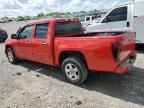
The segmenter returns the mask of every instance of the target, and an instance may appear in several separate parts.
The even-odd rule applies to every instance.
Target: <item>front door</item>
[[[129,16],[131,15],[128,15],[128,13],[130,10],[130,6],[125,6],[123,7],[119,7],[112,10],[105,18],[102,22],[102,24],[105,24],[105,30],[108,31],[117,31],[117,30],[121,31],[125,31],[130,30],[130,26],[133,24],[130,24],[131,20]]]
[[[32,53],[31,48],[30,44],[31,46],[31,42],[32,30],[32,26],[30,25],[28,26],[27,26],[22,29],[21,30],[18,34],[17,47],[16,45],[17,49],[16,47],[17,51],[18,58],[19,57],[26,59],[31,59]]]

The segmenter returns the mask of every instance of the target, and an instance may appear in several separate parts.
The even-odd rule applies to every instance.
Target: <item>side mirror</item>
[[[103,23],[108,23],[109,21],[109,17],[107,16],[103,21]]]
[[[102,23],[106,23],[107,21],[107,16],[102,22]]]
[[[11,39],[17,39],[17,37],[18,39],[17,34],[12,34],[11,37]]]

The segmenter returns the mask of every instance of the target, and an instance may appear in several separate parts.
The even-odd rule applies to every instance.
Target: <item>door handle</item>
[[[26,43],[30,43],[29,39],[28,41],[27,39]]]
[[[130,27],[130,22],[128,21],[126,25],[128,26],[126,27]]]
[[[43,45],[47,45],[49,43],[45,42],[40,43]]]

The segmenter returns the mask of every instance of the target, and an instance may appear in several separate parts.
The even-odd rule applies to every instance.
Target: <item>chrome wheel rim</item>
[[[78,69],[74,64],[70,63],[66,65],[65,68],[65,72],[67,76],[70,80],[74,81],[79,79],[79,70]]]
[[[7,55],[8,53],[8,58],[10,62],[13,62],[14,56],[11,50],[8,50]]]

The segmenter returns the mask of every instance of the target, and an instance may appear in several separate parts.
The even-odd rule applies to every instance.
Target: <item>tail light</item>
[[[119,42],[113,42],[112,45],[112,53],[115,59],[118,60],[119,60],[119,56],[121,51],[121,43]]]

